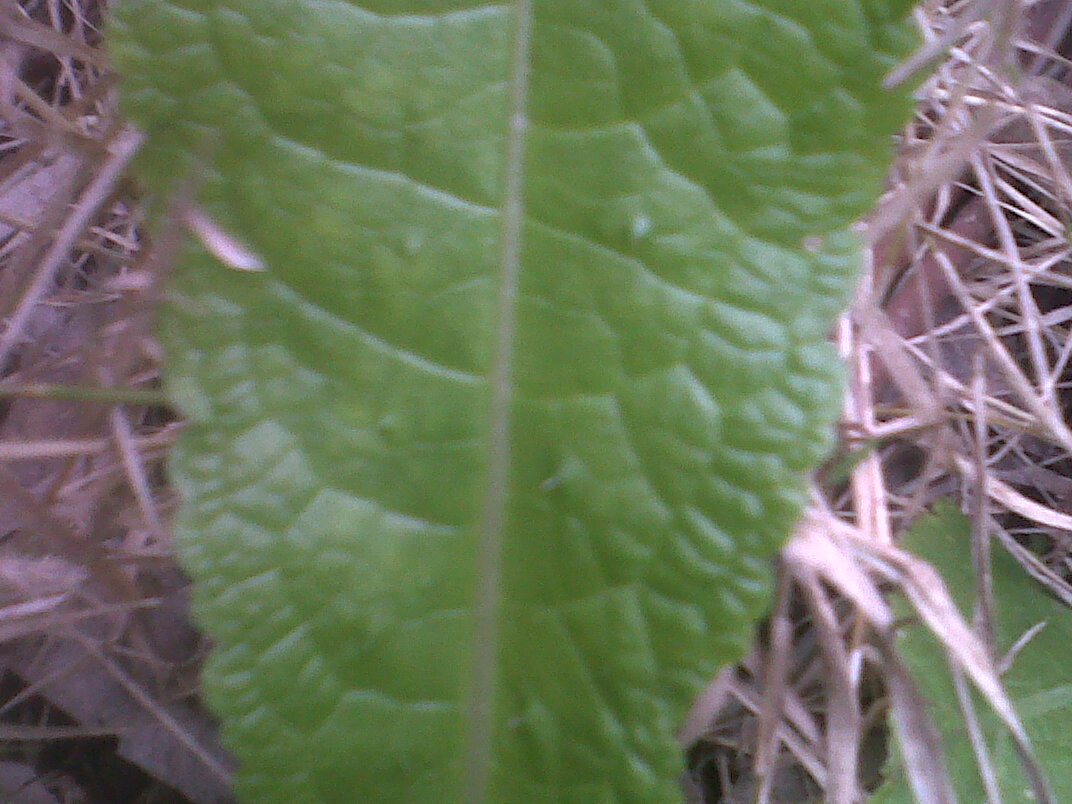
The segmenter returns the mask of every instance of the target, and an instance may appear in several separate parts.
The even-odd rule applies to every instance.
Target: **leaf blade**
[[[154,151],[143,167],[162,186],[175,183],[208,147],[219,172],[206,177],[202,202],[218,222],[265,258],[266,274],[235,276],[195,253],[184,264],[167,326],[173,391],[192,421],[174,469],[187,502],[180,520],[184,559],[199,582],[198,610],[220,645],[207,668],[209,693],[245,763],[240,790],[252,801],[350,800],[454,801],[484,786],[466,711],[472,700],[490,704],[494,724],[488,801],[669,801],[680,760],[672,735],[692,695],[720,663],[737,655],[768,592],[767,561],[804,503],[800,473],[822,456],[837,407],[836,363],[824,337],[856,271],[856,241],[843,230],[879,184],[889,133],[908,107],[875,89],[905,35],[886,20],[902,3],[577,3],[543,0],[534,4],[523,172],[510,170],[511,52],[518,7],[417,2],[168,4],[131,0],[120,11],[114,53],[125,67],[127,104],[149,130]],[[507,210],[519,201],[517,301],[509,297]],[[473,667],[494,667],[494,690],[474,697]],[[502,548],[500,584],[478,556]],[[496,375],[496,354],[512,354],[512,375]]]

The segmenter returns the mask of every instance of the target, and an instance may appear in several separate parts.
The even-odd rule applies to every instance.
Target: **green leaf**
[[[185,503],[177,522],[182,556],[197,583],[196,610],[218,645],[205,669],[206,692],[241,763],[238,791],[249,802],[671,802],[682,761],[674,736],[692,697],[722,664],[738,657],[769,594],[768,563],[805,503],[802,475],[826,453],[839,402],[839,371],[826,335],[856,276],[858,242],[846,228],[877,196],[893,132],[909,112],[908,98],[880,91],[880,78],[910,46],[903,1],[525,0],[500,5],[444,0],[369,0],[361,5],[307,0],[124,0],[112,27],[112,53],[123,74],[124,106],[149,134],[142,175],[163,194],[194,173],[205,213],[263,259],[264,274],[237,273],[193,247],[178,270],[164,327],[172,394],[191,422],[172,466]]]
[[[1029,735],[1038,760],[1051,785],[1055,801],[1072,801],[1072,774],[1067,763],[1072,747],[1068,724],[1072,718],[1072,671],[1064,657],[1072,639],[1072,611],[1045,593],[1003,549],[993,549],[992,572],[995,607],[995,634],[999,655],[1003,655],[1035,626],[1045,624],[1015,655],[1014,662],[1002,680]],[[931,714],[942,735],[949,772],[960,802],[985,802],[984,790],[941,645],[920,624],[907,628],[898,646],[924,696],[930,701]],[[975,576],[971,560],[970,523],[955,506],[943,500],[934,511],[914,526],[903,546],[936,567],[962,612],[970,623],[975,591]],[[1035,801],[1009,735],[978,695],[973,698],[1004,803]],[[874,797],[875,804],[911,804],[914,799],[896,759],[887,770],[890,780]]]

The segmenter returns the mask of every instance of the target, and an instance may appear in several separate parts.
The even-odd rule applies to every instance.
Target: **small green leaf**
[[[839,368],[826,336],[856,277],[858,243],[847,227],[874,199],[909,98],[880,91],[881,77],[911,45],[903,0],[522,0],[500,5],[454,0],[180,0],[124,0],[112,28],[112,52],[123,73],[124,105],[150,136],[141,171],[159,191],[197,184],[207,229],[247,250],[262,273],[236,272],[194,248],[178,270],[164,327],[171,391],[190,421],[172,468],[185,502],[178,520],[181,553],[197,583],[196,610],[218,645],[205,670],[206,692],[241,763],[238,789],[247,802],[617,803],[674,801],[682,760],[674,735],[693,696],[722,663],[738,658],[769,593],[768,564],[806,501],[802,475],[826,453],[840,398]]]
[[[1019,639],[1040,623],[1046,624],[1019,651],[1003,682],[1026,728],[1040,764],[1049,781],[1056,801],[1072,801],[1072,774],[1067,761],[1072,752],[1072,735],[1068,727],[1072,714],[1072,670],[1065,657],[1072,640],[1072,611],[1045,593],[1006,552],[996,547],[991,558],[995,609],[995,634],[999,653],[1007,652]],[[951,779],[961,802],[985,801],[983,786],[949,673],[943,649],[921,624],[907,628],[898,646],[923,694],[930,702],[932,716],[943,737]],[[970,523],[954,505],[944,502],[935,506],[935,512],[916,523],[903,546],[937,568],[965,617],[970,620],[976,582],[971,560]],[[1009,735],[983,701],[975,695],[975,707],[985,735],[1004,803],[1034,801]],[[887,770],[891,780],[873,797],[876,804],[911,804],[913,797],[895,759]]]

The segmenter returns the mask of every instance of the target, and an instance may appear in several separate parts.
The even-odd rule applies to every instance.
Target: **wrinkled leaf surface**
[[[206,691],[242,764],[238,789],[248,802],[664,802],[676,800],[681,757],[673,736],[692,697],[722,663],[737,658],[768,595],[768,562],[804,504],[801,475],[825,453],[839,400],[838,368],[826,336],[857,271],[857,243],[845,227],[874,200],[907,99],[880,91],[880,79],[909,45],[903,0],[540,0],[502,4],[424,0],[315,1],[311,0],[124,0],[111,31],[127,109],[150,135],[141,175],[161,193],[196,185],[206,215],[263,259],[264,274],[235,272],[193,247],[180,264],[164,329],[172,393],[190,423],[172,467],[185,501],[178,523],[183,558],[198,584],[197,611],[218,645],[206,669]]]

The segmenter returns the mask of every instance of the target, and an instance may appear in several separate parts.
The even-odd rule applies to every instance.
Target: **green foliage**
[[[181,554],[197,582],[196,610],[218,646],[205,670],[206,691],[242,764],[238,789],[248,802],[672,802],[681,760],[673,735],[693,696],[721,664],[738,657],[768,596],[768,563],[805,503],[802,475],[827,451],[841,384],[826,334],[856,275],[858,243],[846,228],[875,198],[908,98],[882,93],[879,80],[909,46],[904,0],[539,0],[499,6],[447,0],[369,0],[361,5],[307,0],[124,0],[112,27],[112,53],[123,74],[124,105],[150,136],[142,173],[162,194],[195,173],[205,211],[264,258],[265,274],[235,273],[193,247],[183,258],[164,325],[172,395],[190,421],[172,467],[185,502],[178,521]]]
[[[1031,738],[1038,759],[1049,780],[1056,801],[1072,801],[1072,774],[1067,763],[1072,747],[1067,718],[1072,718],[1072,677],[1064,652],[1072,642],[1072,613],[1040,588],[1003,549],[993,550],[992,571],[995,606],[995,635],[999,653],[1004,654],[1035,625],[1046,624],[1016,655],[1012,665],[1002,680]],[[921,624],[908,628],[898,645],[931,708],[931,715],[942,734],[949,772],[960,802],[986,801],[965,723],[956,698],[943,648]],[[943,503],[913,528],[903,546],[936,567],[961,611],[970,623],[976,581],[970,555],[970,523],[953,504]],[[973,697],[1004,803],[1034,801],[1008,733],[978,695]],[[889,768],[890,781],[874,798],[876,804],[911,804],[914,799],[896,761]]]

